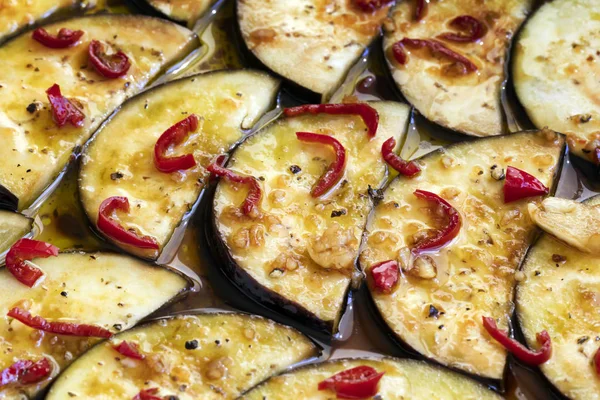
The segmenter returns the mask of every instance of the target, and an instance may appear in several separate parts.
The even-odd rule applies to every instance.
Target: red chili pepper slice
[[[532,351],[517,341],[509,337],[506,332],[499,330],[494,319],[489,317],[483,317],[483,325],[487,332],[507,350],[518,359],[524,363],[532,366],[536,366],[544,363],[551,358],[552,351],[551,338],[546,330],[536,334],[536,338],[541,347],[538,351]]]
[[[34,266],[25,261],[35,258],[45,258],[58,255],[59,248],[48,243],[43,242],[30,239],[20,239],[11,247],[6,256],[5,262],[7,270],[20,282],[29,287],[33,287],[36,282],[44,275],[42,271]]]
[[[51,363],[47,358],[43,358],[25,370],[20,379],[20,383],[25,384],[30,384],[39,382],[45,378],[49,375],[52,369]]]
[[[151,389],[146,389],[139,391],[141,392],[134,397],[133,396],[133,400],[162,400],[162,398],[157,396],[154,396],[158,393],[159,389],[157,388],[149,388]]]
[[[110,216],[116,210],[128,213],[130,210],[130,205],[127,197],[115,196],[106,199],[100,204],[97,225],[98,229],[109,237],[119,242],[143,249],[150,249],[159,250],[159,245],[154,238],[148,237],[140,237],[134,232],[127,230]]]
[[[191,115],[175,124],[169,128],[160,136],[155,145],[154,152],[154,160],[156,168],[162,172],[168,173],[192,168],[197,165],[192,154],[187,154],[181,156],[171,157],[164,156],[166,152],[171,145],[177,145],[183,142],[188,133],[194,132],[198,127],[199,118],[194,114]]]
[[[145,358],[145,355],[141,354],[139,350],[139,346],[135,343],[131,342],[123,341],[118,345],[114,345],[113,347],[117,352],[126,357],[134,359],[141,360]]]
[[[397,171],[403,176],[412,177],[419,173],[421,170],[419,166],[413,161],[408,161],[404,160],[393,151],[396,145],[396,140],[392,137],[383,143],[382,148],[382,155],[385,162]]]
[[[349,103],[347,104],[325,104],[303,105],[284,109],[284,116],[291,117],[307,113],[312,114],[317,114],[321,113],[333,115],[356,115],[360,116],[367,127],[368,135],[370,137],[374,137],[377,131],[379,119],[378,113],[374,108],[367,104],[363,103]]]
[[[504,203],[510,203],[525,198],[544,195],[549,193],[549,189],[545,185],[532,175],[526,172],[510,166],[508,166],[507,169],[503,188],[504,194]]]
[[[56,36],[54,36],[49,33],[43,28],[38,28],[32,33],[32,38],[47,47],[57,49],[70,47],[77,43],[82,36],[84,35],[84,31],[80,30],[75,31],[65,28],[61,28]]]
[[[390,293],[394,285],[398,282],[399,276],[399,266],[397,261],[393,260],[388,260],[375,264],[370,270],[371,274],[373,278],[375,289],[383,293]]]
[[[414,195],[421,199],[425,200],[441,208],[441,209],[448,219],[448,224],[442,229],[438,230],[437,234],[427,238],[417,243],[411,250],[413,255],[417,255],[424,251],[437,249],[445,245],[457,236],[460,231],[462,221],[459,213],[454,207],[441,197],[434,193],[422,190],[415,190]]]
[[[47,96],[51,106],[54,121],[59,127],[63,127],[67,122],[76,127],[82,127],[85,116],[82,111],[78,108],[69,100],[61,94],[60,85],[55,84],[46,90]]]
[[[78,324],[62,322],[50,322],[39,316],[32,316],[29,312],[18,307],[14,307],[9,311],[7,315],[34,329],[41,330],[46,332],[69,336],[89,337],[112,338],[112,333],[104,328],[97,326],[85,324]]]
[[[594,368],[597,376],[600,377],[600,347],[596,352],[593,359],[594,361]]]
[[[458,64],[462,65],[467,73],[471,73],[477,71],[477,66],[466,57],[450,49],[440,42],[434,40],[405,38],[395,43],[392,47],[392,52],[394,57],[399,64],[404,65],[407,63],[408,59],[403,47],[418,49],[428,48],[434,55],[443,57]]]
[[[207,170],[213,174],[232,182],[248,185],[249,189],[247,196],[242,205],[241,210],[244,215],[250,215],[256,211],[260,202],[262,195],[262,190],[258,181],[253,176],[242,176],[222,166],[225,159],[225,156],[219,156],[216,160],[207,167]]]
[[[124,52],[120,51],[112,55],[108,55],[105,53],[104,46],[99,40],[92,40],[89,46],[88,51],[91,64],[93,65],[97,72],[107,78],[112,79],[118,78],[126,74],[131,65],[128,57]]]
[[[0,387],[13,383],[27,384],[36,383],[42,380],[50,374],[52,368],[50,363],[47,358],[44,358],[35,363],[29,360],[19,360],[4,370],[0,371]]]
[[[375,369],[369,366],[359,366],[338,373],[318,384],[318,390],[325,390],[329,389],[335,391],[338,399],[364,399],[372,397],[377,394],[377,386],[379,381],[385,372],[378,373]]]
[[[416,21],[421,21],[425,16],[427,12],[428,5],[428,1],[424,0],[416,0],[415,17]]]
[[[452,27],[466,33],[454,33],[450,32],[444,33],[437,37],[450,41],[462,43],[473,42],[478,41],[486,35],[487,31],[486,26],[479,20],[469,15],[463,15],[453,19],[449,25]]]
[[[328,145],[333,147],[335,154],[335,161],[331,163],[327,170],[319,179],[311,191],[311,195],[316,198],[321,196],[328,192],[333,187],[337,184],[343,176],[346,162],[346,154],[345,149],[339,141],[332,137],[327,135],[323,135],[307,132],[297,132],[296,135],[298,140],[309,143],[318,143]]]
[[[355,0],[355,5],[365,12],[373,12],[392,2],[394,0]]]

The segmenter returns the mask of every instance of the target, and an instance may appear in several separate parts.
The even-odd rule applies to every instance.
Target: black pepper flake
[[[438,318],[440,314],[439,310],[433,305],[430,305],[429,308],[429,312],[428,317],[438,319]]]
[[[115,330],[120,331],[122,330],[122,325],[120,324],[114,324],[113,327]]]
[[[439,325],[438,328],[440,330],[444,328],[444,327],[443,323],[442,325]]]
[[[35,103],[30,103],[26,108],[27,111],[32,114],[36,112],[37,110],[37,104]]]
[[[541,275],[541,272],[539,271],[535,271],[534,275],[535,273],[535,276],[537,276]]]
[[[562,255],[557,254],[553,254],[552,257],[552,261],[556,263],[563,263],[566,261],[566,257]]]
[[[588,339],[589,341],[589,336],[583,336],[581,337],[577,340],[577,344],[581,345],[582,344],[586,342]]]
[[[332,211],[331,216],[331,218],[340,217],[338,216],[346,215],[347,212],[346,209],[342,209],[340,210],[336,210]]]
[[[261,181],[265,181],[265,177],[261,176],[260,176],[257,178]]]
[[[177,396],[173,395],[168,395],[170,396],[166,396],[165,399],[166,400],[179,400],[179,398]]]
[[[300,172],[301,172],[301,168],[297,165],[293,165],[289,167],[289,169],[292,174],[296,174]]]
[[[215,344],[218,346],[220,346],[221,343],[220,340],[215,340]]]
[[[124,177],[124,174],[118,171],[110,174],[110,176],[111,180],[116,180],[120,179]]]
[[[60,296],[67,297],[68,295],[69,294],[65,291],[62,291],[60,294],[62,295]]]
[[[384,199],[384,195],[383,190],[379,189],[374,189],[369,185],[368,189],[368,193],[376,206],[380,201]]]
[[[186,341],[185,346],[186,349],[189,350],[193,350],[197,349],[199,344],[198,341],[199,340],[193,339],[195,340]]]

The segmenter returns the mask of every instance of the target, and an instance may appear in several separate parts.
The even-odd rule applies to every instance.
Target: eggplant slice
[[[0,75],[0,137],[4,145],[0,149],[0,157],[4,163],[0,173],[0,183],[18,197],[20,210],[27,208],[59,174],[70,160],[73,150],[84,143],[110,113],[128,97],[142,90],[148,82],[167,66],[183,56],[198,42],[194,33],[171,22],[137,15],[100,15],[59,22],[45,27],[51,33],[55,33],[59,28],[80,29],[86,32],[78,44],[66,49],[50,49],[32,39],[31,33],[23,34],[0,47],[0,55],[3,65]],[[88,44],[94,39],[109,43],[127,54],[131,62],[128,73],[121,78],[107,79],[98,74],[88,61]],[[79,104],[85,115],[84,127],[79,128],[69,125],[59,128],[55,124],[45,91],[55,83],[59,84],[63,95]]]
[[[369,277],[372,266],[382,261],[397,260],[403,271],[393,293],[383,294],[369,285],[373,300],[384,321],[401,342],[427,358],[468,373],[495,380],[501,380],[506,362],[506,351],[489,336],[482,326],[482,316],[500,318],[504,329],[507,323],[505,316],[511,314],[515,274],[535,233],[535,225],[527,215],[527,202],[542,202],[540,196],[504,204],[502,173],[509,165],[530,173],[551,189],[555,185],[565,145],[565,137],[550,130],[524,132],[452,145],[418,159],[422,172],[414,178],[399,177],[388,186],[368,228],[367,247],[361,254],[360,262]],[[412,193],[417,189],[433,192],[448,201],[461,214],[462,226],[456,239],[436,253],[419,258],[421,262],[413,263],[409,247],[423,235],[440,224],[431,214],[435,211]]]
[[[414,400],[425,399],[453,400],[457,399],[466,400],[500,400],[502,397],[480,383],[455,372],[417,360],[384,358],[385,359],[341,359],[318,364],[311,364],[272,378],[254,388],[239,398],[239,400],[285,400],[290,399],[290,393],[294,394],[294,399],[335,399],[335,392],[328,390],[318,391],[318,383],[342,371],[361,366],[369,366],[380,372],[385,372],[378,384],[378,396],[372,397],[389,400],[396,399]]]
[[[259,61],[274,72],[302,87],[321,95],[331,94],[344,79],[347,72],[374,38],[378,36],[380,26],[387,14],[390,6],[385,5],[375,12],[365,12],[354,6],[352,0],[335,0],[326,2],[319,0],[301,0],[297,1],[279,0],[264,1],[260,0],[237,0],[237,14],[242,37],[247,47]]]
[[[600,330],[598,326],[598,305],[600,301],[600,256],[582,252],[545,233],[530,250],[523,264],[524,279],[518,284],[516,292],[516,308],[519,325],[529,346],[537,348],[536,333],[547,329],[552,341],[552,358],[540,366],[542,372],[557,389],[570,399],[596,399],[600,390],[600,380],[595,371],[593,358],[600,345]],[[600,195],[586,201],[584,205],[596,208],[600,207]],[[588,222],[575,220],[568,223],[574,225]]]
[[[94,6],[95,1],[87,2],[79,0],[38,0],[27,3],[19,1],[3,1],[0,8],[0,44],[10,37],[26,27],[55,14],[71,9],[81,9],[90,8]]]
[[[0,210],[0,256],[14,244],[19,239],[28,233],[33,229],[33,220],[20,214],[8,211]],[[1,257],[0,259],[0,265],[2,262]]]
[[[24,393],[31,397],[45,387],[63,369],[74,359],[100,340],[96,338],[65,336],[51,334],[36,330],[6,316],[8,311],[16,306],[30,310],[31,314],[53,320],[97,325],[115,332],[128,329],[179,294],[188,286],[187,280],[163,268],[155,267],[130,257],[108,253],[62,253],[58,256],[32,261],[46,273],[45,280],[33,288],[21,284],[4,268],[0,270],[0,286],[2,290],[0,301],[0,371],[21,359],[36,361],[44,356],[50,358],[54,367],[51,376],[42,382],[21,387],[11,385],[0,388],[0,398],[14,398],[19,393]]]
[[[189,26],[193,25],[210,7],[210,6],[218,0],[136,0],[142,2],[156,11],[170,19],[178,22],[187,24]]]
[[[394,80],[408,101],[426,118],[447,128],[469,135],[480,137],[498,135],[504,132],[501,99],[501,87],[506,78],[504,68],[511,36],[517,31],[532,6],[533,0],[449,0],[429,3],[426,15],[420,22],[415,19],[415,1],[401,1],[392,11],[391,21],[385,25],[384,49]],[[404,38],[434,40],[467,58],[477,66],[478,71],[463,75],[459,64],[448,59],[429,54],[429,50],[416,50],[405,48],[408,60],[403,66],[394,57],[391,46]],[[437,37],[442,34],[455,31],[448,25],[455,17],[469,15],[486,25],[487,32],[480,41],[469,43],[454,43]]]
[[[386,177],[386,166],[381,156],[381,144],[393,135],[398,143],[408,121],[409,109],[406,105],[390,102],[370,103],[380,114],[380,123],[376,136],[369,140],[363,121],[357,116],[308,115],[281,119],[250,137],[234,151],[228,166],[232,171],[257,178],[263,191],[259,215],[255,217],[243,215],[238,210],[248,191],[224,180],[220,181],[216,190],[213,207],[215,232],[210,237],[224,262],[223,269],[235,283],[264,305],[293,316],[300,321],[328,334],[335,333],[346,302],[346,295],[354,272],[354,265],[366,220],[372,206],[368,193],[370,188],[377,189]],[[321,198],[313,198],[309,192],[332,158],[332,150],[327,146],[300,142],[295,135],[299,130],[331,135],[341,142],[346,150],[347,161],[345,175],[331,194]]]
[[[140,95],[125,104],[122,108],[98,133],[85,151],[82,160],[79,182],[82,203],[89,218],[96,226],[100,203],[110,196],[127,196],[133,209],[129,214],[120,213],[121,224],[156,239],[162,250],[183,217],[193,206],[209,177],[206,167],[217,155],[225,152],[244,136],[244,130],[252,127],[264,113],[274,106],[280,82],[264,73],[246,70],[226,72],[216,72],[190,77],[155,88]],[[158,138],[171,126],[194,112],[199,118],[198,129],[188,137],[184,144],[175,148],[176,155],[192,153],[198,165],[191,169],[169,173],[160,172],[154,164],[154,148]],[[127,251],[142,257],[155,259],[160,251],[136,248],[110,239],[118,246]]]
[[[583,158],[598,162],[595,150],[600,146],[600,100],[598,96],[600,92],[600,55],[600,3],[595,0],[556,0],[545,3],[525,25],[516,42],[513,65],[514,86],[519,99],[533,123],[539,128],[548,127],[567,135],[570,151]]]
[[[131,399],[143,389],[158,388],[160,398],[197,399],[228,399],[236,397],[256,384],[298,362],[318,355],[319,350],[307,337],[293,329],[263,318],[244,314],[224,313],[189,315],[159,320],[119,335],[95,347],[74,363],[56,382],[47,396],[47,400],[60,400],[68,398],[71,393],[77,398],[94,399]],[[146,357],[142,360],[136,360],[119,355],[113,347],[124,341],[139,346],[140,352]]]

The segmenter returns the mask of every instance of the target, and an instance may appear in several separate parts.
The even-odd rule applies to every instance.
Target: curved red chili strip
[[[109,79],[113,79],[118,78],[126,74],[131,65],[128,57],[124,52],[120,51],[111,55],[107,55],[104,50],[104,46],[99,40],[92,40],[89,46],[88,51],[90,61],[98,73]]]
[[[398,281],[399,277],[399,266],[397,261],[393,260],[388,260],[376,264],[371,267],[370,272],[372,276],[374,284],[375,289],[380,292],[385,293],[390,293],[392,289]]]
[[[162,400],[162,397],[156,396],[154,396],[158,393],[159,389],[157,388],[152,388],[148,389],[145,389],[140,391],[140,393],[136,395],[133,399],[134,400]]]
[[[319,197],[323,195],[336,185],[343,176],[346,162],[346,154],[345,149],[339,141],[332,137],[327,135],[323,135],[307,132],[297,132],[296,135],[298,140],[309,143],[318,143],[328,145],[333,147],[335,154],[335,161],[331,163],[327,170],[319,179],[311,191],[311,195],[314,197]]]
[[[186,154],[181,156],[171,157],[164,156],[166,152],[171,145],[177,145],[183,142],[188,133],[194,132],[198,127],[199,118],[194,114],[191,115],[175,124],[169,128],[160,136],[155,145],[154,152],[154,160],[156,168],[162,172],[168,173],[193,168],[196,164],[193,154]]]
[[[354,2],[356,6],[360,8],[362,11],[367,12],[373,12],[387,5],[393,1],[394,0],[355,0]]]
[[[30,384],[39,382],[45,378],[51,373],[52,369],[51,363],[47,358],[43,358],[25,370],[20,379],[18,380],[22,384]]]
[[[113,347],[117,352],[126,357],[134,359],[141,360],[145,358],[145,355],[141,354],[139,350],[139,346],[135,343],[131,342],[123,341],[118,345],[114,345]]]
[[[532,175],[526,172],[510,166],[508,166],[507,169],[503,188],[504,196],[504,202],[507,203],[516,201],[524,198],[544,195],[549,193],[549,189],[545,185]]]
[[[35,258],[45,258],[58,255],[59,248],[48,243],[43,242],[30,239],[19,239],[10,249],[7,254],[5,261],[7,270],[20,282],[29,287],[33,287],[34,285],[44,274],[41,270],[25,261]]]
[[[32,33],[32,38],[46,47],[58,49],[63,48],[67,48],[72,46],[78,42],[80,38],[84,35],[84,31],[80,30],[75,31],[65,28],[61,28],[56,36],[54,36],[49,33],[43,28],[38,28]]]
[[[594,369],[597,376],[600,377],[600,347],[596,352],[593,359],[594,365]]]
[[[127,197],[115,196],[106,199],[102,202],[99,208],[97,226],[99,230],[109,237],[119,242],[139,248],[144,249],[150,249],[159,250],[159,245],[154,238],[148,237],[140,237],[134,232],[127,230],[110,216],[116,210],[128,213],[130,210],[130,205]]]
[[[29,360],[19,360],[0,372],[0,387],[13,383],[17,383],[25,385],[27,384],[36,383],[47,377],[51,372],[52,368],[48,358],[44,358],[34,363]]]
[[[425,16],[427,12],[428,6],[428,1],[424,0],[416,0],[415,17],[416,21],[421,21]]]
[[[536,366],[544,363],[551,358],[552,351],[551,338],[546,330],[536,334],[537,341],[541,346],[538,351],[532,351],[517,341],[509,337],[506,332],[499,330],[494,319],[489,317],[483,317],[483,325],[487,332],[507,350],[518,359],[524,363],[532,366]]]
[[[369,137],[374,137],[376,134],[378,126],[379,118],[378,112],[372,107],[365,103],[349,103],[345,104],[323,104],[303,105],[284,109],[284,116],[291,117],[307,113],[312,114],[317,114],[321,113],[333,115],[356,115],[360,116],[367,127]]]
[[[395,138],[391,137],[383,143],[382,148],[382,156],[385,161],[389,165],[397,171],[403,176],[412,177],[419,173],[421,170],[419,166],[413,161],[408,161],[404,160],[398,155],[394,151],[396,144]]]
[[[450,32],[444,33],[437,37],[450,41],[462,43],[473,42],[478,41],[486,35],[487,29],[483,23],[477,19],[469,15],[463,15],[453,19],[450,23],[450,26],[466,33],[454,33]]]
[[[63,127],[67,123],[77,127],[82,127],[85,116],[81,110],[74,105],[66,97],[62,96],[59,85],[55,84],[46,90],[47,96],[51,106],[54,121],[59,127]]]
[[[444,228],[439,230],[436,234],[417,243],[411,250],[413,255],[417,255],[424,251],[438,249],[443,246],[444,246],[457,236],[461,229],[462,221],[459,212],[445,200],[436,194],[434,193],[422,190],[415,190],[414,195],[421,199],[425,200],[441,208],[442,211],[448,219],[448,224]]]
[[[32,316],[29,312],[18,307],[13,307],[7,314],[8,316],[17,320],[31,328],[51,333],[69,336],[90,337],[111,338],[113,333],[99,326],[84,324],[78,324],[62,322],[49,322],[42,317],[38,316]]]
[[[219,156],[216,160],[207,167],[207,170],[215,175],[228,180],[232,182],[244,184],[249,186],[249,190],[245,200],[241,208],[243,215],[250,215],[257,211],[258,205],[262,196],[262,190],[259,183],[254,177],[248,176],[242,176],[230,170],[223,167],[222,165],[225,159],[225,156]]]
[[[420,49],[427,48],[435,55],[441,56],[459,64],[463,65],[467,73],[471,73],[477,71],[478,69],[476,65],[466,57],[450,49],[443,44],[434,40],[405,38],[395,43],[392,47],[392,52],[394,57],[399,64],[404,65],[408,62],[404,47],[415,49]]]
[[[369,366],[358,366],[338,373],[318,384],[318,391],[331,389],[336,392],[337,398],[346,399],[364,399],[374,397],[377,393],[377,386],[379,381],[385,372],[378,373],[375,369]]]

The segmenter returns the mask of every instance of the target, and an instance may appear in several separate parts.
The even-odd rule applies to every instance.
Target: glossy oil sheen
[[[219,263],[211,257],[207,244],[205,226],[210,214],[210,203],[205,199],[189,222],[187,229],[176,232],[174,240],[182,240],[182,244],[172,260],[163,260],[175,268],[194,270],[201,278],[201,288],[181,301],[161,311],[160,316],[195,309],[240,309],[260,314],[293,325],[293,319],[279,316],[251,301],[235,288],[218,270]],[[341,323],[338,337],[326,346],[327,351],[324,358],[335,358],[382,354],[403,357],[410,355],[391,341],[374,315],[367,291],[364,287],[353,295],[353,306],[348,307]],[[63,248],[89,249],[110,248],[108,244],[96,238],[88,227],[77,197],[75,174],[69,174],[56,192],[45,202],[39,214],[44,226],[40,240],[47,240]],[[228,1],[220,11],[201,36],[207,51],[189,71],[204,71],[244,66],[244,54],[232,45],[238,38],[228,22],[233,22],[233,1]],[[378,40],[371,48],[364,68],[345,82],[355,88],[344,91],[361,100],[402,100],[387,72],[380,49],[381,44]],[[442,145],[470,139],[431,124],[418,114],[413,114],[401,155],[406,157],[423,155]],[[587,198],[600,190],[593,182],[594,168],[575,158],[571,160],[567,157],[564,162],[557,194],[562,197],[577,199]],[[531,400],[541,398],[554,398],[549,386],[537,373],[511,362],[506,390],[508,399]],[[502,107],[506,118],[505,132],[531,127],[508,84],[509,90],[503,89]]]

